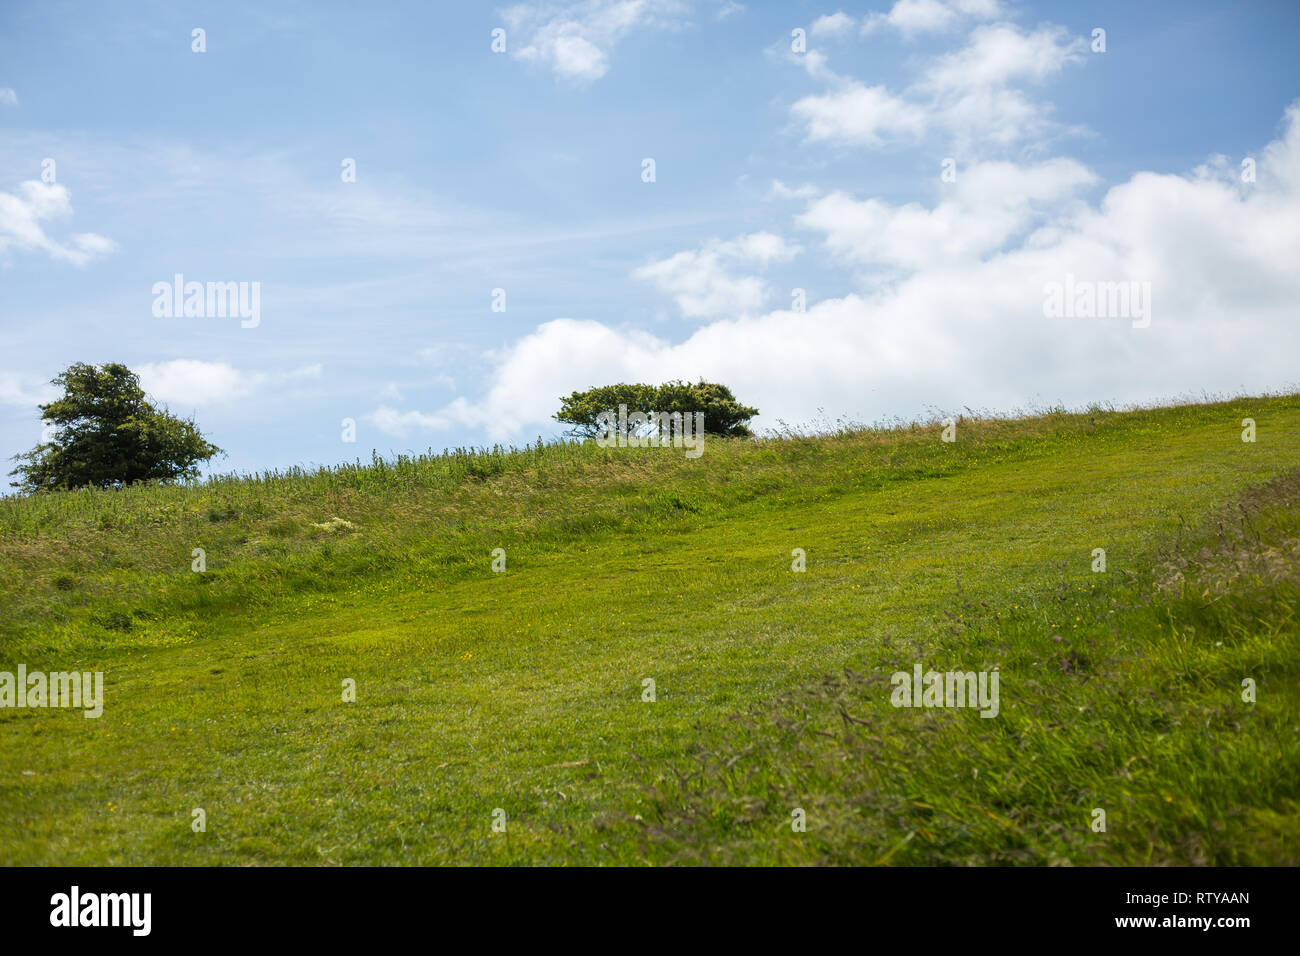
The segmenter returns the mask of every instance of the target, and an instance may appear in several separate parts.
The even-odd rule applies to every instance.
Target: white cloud
[[[4,87],[0,89],[0,106],[18,106],[18,98],[16,92],[11,88]]]
[[[57,388],[46,381],[36,379],[28,375],[4,371],[0,371],[0,404],[22,407],[35,410],[38,405],[48,403],[57,397],[59,393]]]
[[[839,82],[840,78],[828,67],[829,60],[825,54],[816,49],[808,50],[804,53],[796,53],[791,50],[783,50],[779,44],[776,48],[787,62],[797,65],[806,71],[810,77],[821,82],[832,83]]]
[[[558,6],[550,3],[522,3],[501,11],[507,25],[507,48],[511,55],[521,60],[550,68],[559,78],[578,85],[586,85],[604,76],[610,68],[610,55],[618,42],[636,30],[673,29],[681,25],[686,8],[680,0],[583,0]]]
[[[887,13],[875,13],[865,18],[862,24],[862,33],[870,33],[884,27],[891,27],[909,38],[919,34],[946,30],[964,18],[986,20],[995,18],[1002,13],[1001,4],[996,0],[898,0]]]
[[[142,387],[151,399],[170,405],[187,406],[226,404],[246,398],[262,390],[320,379],[323,371],[321,364],[310,364],[286,371],[242,371],[226,363],[187,359],[180,359],[164,362],[139,364],[136,368]],[[0,372],[0,404],[34,408],[57,397],[60,392],[55,386],[13,373]]]
[[[791,108],[792,113],[805,124],[808,141],[863,145],[870,147],[879,147],[889,140],[900,138],[916,139],[924,133],[927,118],[925,108],[889,93],[883,86],[868,87],[856,81],[850,81],[837,90],[820,95],[807,96],[795,102]]]
[[[634,271],[633,277],[654,282],[662,291],[673,297],[683,315],[696,318],[752,312],[761,308],[767,300],[766,282],[758,276],[737,274],[732,270],[746,266],[764,267],[774,262],[785,261],[797,254],[799,249],[773,233],[759,232],[725,242],[715,239],[694,250],[688,250],[649,264]]]
[[[1080,37],[1071,37],[1063,27],[1041,26],[1030,34],[1013,25],[1004,23],[977,27],[965,48],[937,58],[918,85],[918,90],[932,95],[936,123],[951,133],[957,150],[970,151],[981,141],[1003,146],[1019,141],[1044,137],[1052,128],[1048,106],[1030,100],[1023,92],[1011,88],[1012,83],[1042,83],[1056,76],[1068,66],[1081,64],[1085,59],[1086,42]]]
[[[82,266],[117,249],[112,239],[92,233],[73,234],[66,243],[57,242],[46,234],[43,223],[70,217],[72,213],[69,191],[62,185],[32,180],[21,183],[15,193],[0,192],[0,257],[8,254],[11,250],[44,252],[52,258]]]
[[[803,200],[814,198],[820,191],[814,184],[808,183],[795,187],[791,187],[779,180],[773,178],[768,194],[765,198],[769,199],[788,200],[792,199]]]
[[[833,14],[820,16],[811,23],[809,30],[809,35],[818,39],[832,39],[844,37],[853,32],[856,26],[856,20],[841,10]]]
[[[804,97],[792,104],[791,114],[805,126],[806,141],[877,148],[899,141],[915,141],[932,130],[948,135],[953,149],[970,155],[986,144],[1002,148],[1027,139],[1041,138],[1053,130],[1046,105],[1034,101],[1012,84],[1041,83],[1056,76],[1067,67],[1084,62],[1085,40],[1070,36],[1062,27],[1044,26],[1027,33],[1011,23],[977,26],[965,47],[933,59],[916,82],[897,94],[880,85],[869,87],[857,80],[834,75],[824,57],[802,64],[814,78],[826,80],[833,88],[824,93]]]
[[[679,342],[567,318],[545,323],[497,357],[492,386],[478,401],[460,398],[435,415],[402,419],[407,426],[481,425],[498,441],[544,425],[567,392],[618,380],[655,381],[702,376],[725,382],[745,401],[761,408],[764,422],[812,420],[820,407],[868,420],[888,414],[917,415],[929,407],[1014,409],[1030,402],[1149,401],[1172,395],[1294,387],[1300,334],[1294,307],[1300,292],[1300,108],[1288,109],[1285,135],[1258,155],[1258,183],[1244,186],[1231,168],[1209,165],[1186,175],[1140,172],[1109,190],[1097,205],[1079,203],[1071,195],[1091,179],[1085,168],[1066,160],[1023,167],[994,163],[959,175],[960,192],[931,209],[881,206],[846,210],[875,218],[905,249],[897,251],[865,230],[853,238],[854,223],[828,220],[819,224],[844,243],[836,252],[853,263],[885,260],[907,268],[895,281],[813,304],[805,313],[781,311],[716,320]],[[1070,273],[1084,281],[1151,282],[1153,310],[1150,328],[1133,328],[1128,319],[1046,318],[1043,309],[1045,285]],[[998,220],[986,225],[964,221],[987,212]],[[1016,188],[1026,191],[1026,208],[1013,201]]]
[[[181,359],[158,363],[146,363],[137,368],[142,387],[151,398],[169,405],[192,406],[230,403],[246,398],[263,389],[319,379],[323,373],[321,364],[311,364],[287,371],[242,371],[226,363],[187,359]]]
[[[723,243],[718,247],[724,255],[738,259],[754,261],[762,265],[777,261],[787,261],[799,252],[799,248],[788,243],[780,236],[766,231],[740,237],[727,243]]]
[[[384,432],[402,438],[416,431],[440,431],[456,426],[485,430],[490,441],[503,441],[520,436],[526,428],[556,425],[549,417],[559,408],[560,397],[578,389],[611,382],[665,380],[672,363],[665,360],[665,342],[644,332],[616,330],[598,322],[563,318],[547,322],[496,357],[492,386],[482,401],[472,402],[462,396],[435,412],[399,411],[383,405],[366,418]],[[684,378],[696,377],[690,370],[680,366]]]
[[[1012,24],[1001,23],[975,28],[966,47],[938,58],[928,71],[922,85],[940,92],[962,92],[974,87],[1002,86],[1016,80],[1042,81],[1057,74],[1068,64],[1082,62],[1086,45],[1082,38],[1071,38],[1063,27],[1043,26],[1028,34]]]
[[[412,431],[444,430],[453,426],[457,422],[454,416],[442,414],[425,414],[418,411],[401,412],[386,405],[382,405],[364,418],[386,434],[406,438]]]
[[[1022,166],[1008,162],[989,162],[958,171],[956,182],[945,188],[951,195],[930,209],[917,203],[895,206],[876,199],[857,200],[839,191],[814,201],[796,220],[800,226],[825,234],[825,248],[847,265],[918,271],[939,261],[976,260],[997,250],[1048,212],[1062,212],[1062,204],[1096,179],[1083,165],[1068,159],[1055,159],[1035,165]]]

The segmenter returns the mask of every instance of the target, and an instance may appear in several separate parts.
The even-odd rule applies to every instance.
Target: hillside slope
[[[657,863],[1295,863],[1300,855],[1300,691],[1297,686],[1300,395],[1124,412],[1055,413],[1011,421],[960,420],[955,443],[942,443],[938,425],[756,441],[712,441],[695,461],[674,450],[558,446],[360,464],[326,472],[0,501],[0,669],[104,671],[103,717],[68,710],[0,708],[0,861],[13,864]],[[924,668],[1000,673],[1000,713],[891,707],[891,673]],[[1242,442],[1244,417],[1257,422],[1257,441]],[[1244,678],[1256,682],[1257,702],[1242,701]],[[207,830],[192,832],[194,809],[203,808]],[[1095,548],[1106,549],[1106,571],[1093,571]],[[795,548],[806,552],[806,571],[792,571]],[[496,548],[505,550],[505,572],[491,570]]]

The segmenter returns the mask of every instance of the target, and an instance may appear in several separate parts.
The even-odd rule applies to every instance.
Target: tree
[[[553,416],[558,422],[571,425],[570,435],[582,438],[594,438],[601,432],[596,417],[607,411],[617,412],[620,405],[626,405],[629,411],[683,413],[704,412],[706,434],[736,437],[750,435],[746,422],[759,413],[758,409],[741,405],[727,386],[701,381],[694,384],[675,381],[659,386],[640,384],[618,384],[592,388],[561,399],[561,409]]]
[[[52,439],[13,459],[22,463],[12,472],[23,480],[10,483],[26,492],[63,490],[87,486],[106,487],[151,480],[170,481],[198,476],[198,463],[223,452],[203,438],[193,420],[180,419],[151,404],[139,384],[138,376],[123,364],[109,363],[101,367],[77,362],[51,381],[63,389],[63,396],[41,406],[42,419],[57,427]]]

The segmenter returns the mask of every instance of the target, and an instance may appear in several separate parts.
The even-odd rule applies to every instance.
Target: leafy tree
[[[620,404],[626,405],[629,410],[646,410],[652,408],[658,392],[655,386],[635,384],[618,384],[592,388],[582,392],[575,391],[567,398],[561,398],[561,409],[553,417],[558,421],[572,426],[568,433],[574,437],[595,438],[601,430],[597,423],[597,416],[606,411],[617,411]]]
[[[139,385],[139,377],[123,364],[109,363],[101,367],[77,362],[51,381],[64,389],[63,396],[40,407],[43,419],[57,427],[52,439],[13,459],[22,463],[11,473],[23,479],[10,484],[27,492],[62,490],[87,486],[106,487],[150,480],[170,481],[198,476],[198,464],[222,452],[204,439],[193,420],[180,419],[152,405]]]
[[[749,436],[747,422],[758,413],[758,409],[741,405],[727,386],[701,381],[694,384],[676,381],[659,386],[623,383],[592,388],[561,399],[561,409],[554,416],[557,421],[571,425],[570,435],[583,438],[595,438],[601,431],[596,419],[603,411],[617,411],[619,405],[626,405],[629,412],[679,412],[684,414],[704,412],[705,433],[722,436]]]

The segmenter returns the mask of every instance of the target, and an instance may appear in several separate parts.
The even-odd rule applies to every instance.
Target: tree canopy
[[[150,403],[135,373],[123,364],[111,363],[99,366],[76,362],[50,383],[63,388],[63,396],[40,406],[43,419],[56,427],[51,440],[13,458],[21,464],[9,474],[21,477],[11,485],[28,492],[63,490],[87,486],[107,487],[151,480],[170,481],[198,476],[198,463],[221,453],[221,449],[205,440],[192,419],[180,419]]]
[[[572,426],[569,435],[584,438],[594,438],[601,432],[596,418],[603,412],[616,412],[620,405],[626,405],[629,411],[683,413],[704,412],[705,434],[736,437],[749,435],[748,421],[759,413],[758,409],[740,404],[727,386],[701,381],[694,384],[676,381],[657,386],[645,384],[614,384],[575,392],[561,400],[561,409],[554,416],[557,421]]]

